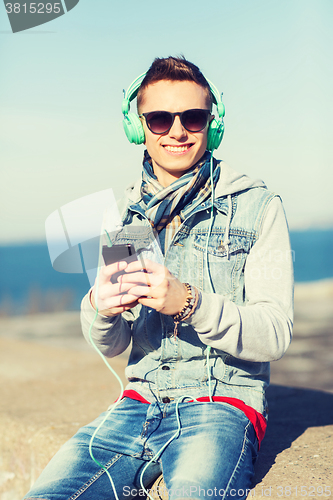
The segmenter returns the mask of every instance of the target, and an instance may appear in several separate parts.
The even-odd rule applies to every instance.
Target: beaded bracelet
[[[185,304],[181,310],[178,314],[172,316],[175,323],[174,335],[176,338],[178,331],[178,326],[179,322],[184,320],[190,317],[193,313],[197,305],[199,296],[198,291],[195,287],[187,283],[184,283],[185,288],[186,287],[188,294]]]

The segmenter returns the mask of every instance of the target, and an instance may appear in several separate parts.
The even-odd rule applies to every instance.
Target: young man
[[[112,413],[106,413],[77,433],[56,455],[26,498],[46,500],[131,498],[140,490],[140,475],[146,488],[162,471],[169,498],[246,498],[252,485],[253,469],[260,441],[264,435],[266,424],[265,390],[269,382],[269,362],[282,356],[290,343],[292,324],[292,265],[287,226],[280,198],[268,191],[261,181],[254,181],[236,172],[223,162],[211,159],[207,146],[212,134],[221,134],[210,150],[222,139],[221,118],[215,119],[212,113],[212,102],[219,104],[214,91],[196,66],[181,58],[155,59],[142,82],[137,95],[139,117],[135,117],[136,141],[145,143],[142,178],[127,190],[120,243],[132,243],[136,250],[144,243],[147,228],[157,236],[164,258],[163,265],[150,259],[113,263],[102,268],[98,281],[82,302],[82,323],[85,336],[92,339],[106,356],[112,357],[124,351],[132,341],[132,350],[126,372],[129,381],[121,400]],[[131,119],[125,104],[125,129]],[[89,445],[95,432],[91,447],[96,463],[90,456]]]

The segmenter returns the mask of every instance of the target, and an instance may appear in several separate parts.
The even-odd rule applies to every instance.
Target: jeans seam
[[[225,500],[227,493],[236,473],[236,471],[240,463],[243,456],[245,450],[245,446],[247,439],[247,435],[249,427],[252,425],[249,421],[245,428],[244,437],[241,451],[237,462],[231,475],[225,490],[223,497],[221,497],[221,500]]]
[[[89,481],[88,481],[67,500],[74,500],[76,499],[90,487],[95,481],[101,477],[104,472],[105,474],[105,470],[101,468],[101,469],[92,476]],[[104,467],[107,469],[111,468],[114,463],[120,459],[123,455],[121,454],[116,454],[110,461],[106,463]]]

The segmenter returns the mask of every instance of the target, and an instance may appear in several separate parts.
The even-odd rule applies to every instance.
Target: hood
[[[246,175],[239,173],[222,160],[220,163],[221,172],[220,170],[220,177],[216,186],[215,191],[215,197],[221,197],[226,196],[240,192],[251,188],[260,187],[266,188],[265,184],[262,180],[258,179],[252,179]]]
[[[253,188],[261,187],[266,188],[266,186],[262,180],[258,179],[254,180],[243,174],[240,174],[223,161],[220,161],[220,177],[215,188],[215,193],[214,195],[215,199],[221,197],[227,197],[228,205],[228,211],[223,245],[226,249],[227,253],[227,258],[229,261],[230,227],[232,216],[232,195]]]

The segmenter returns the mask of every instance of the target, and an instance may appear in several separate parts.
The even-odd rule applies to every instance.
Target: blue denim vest
[[[275,195],[263,187],[255,187],[232,195],[228,205],[227,197],[216,198],[214,204],[214,220],[210,231],[211,200],[204,202],[182,223],[165,255],[164,265],[182,282],[188,282],[204,292],[221,294],[238,305],[245,305],[247,301],[244,285],[244,265],[251,248],[259,236],[260,226],[264,216],[266,207]],[[201,342],[193,327],[183,322],[178,327],[179,335],[174,337],[174,322],[171,316],[164,315],[144,306],[138,306],[129,312],[123,314],[124,318],[130,322],[132,327],[132,349],[125,373],[130,382],[126,389],[134,389],[149,400],[156,398],[160,401],[164,398],[177,399],[181,396],[200,397],[209,395],[206,353],[208,347]],[[214,396],[230,397],[239,399],[264,415],[266,407],[265,390],[269,383],[270,368],[268,362],[255,362],[238,359],[221,350],[211,349],[209,357],[209,368],[211,376],[211,387]],[[118,239],[116,243],[132,242],[136,248],[148,247],[150,243],[148,234],[151,233],[151,227],[145,215],[143,207],[140,202],[127,205],[123,219],[124,228],[130,230],[122,239]],[[206,244],[209,231],[208,251],[206,256]],[[224,243],[229,238],[229,249]],[[207,258],[210,278],[208,279]],[[230,229],[226,235],[226,227]]]

